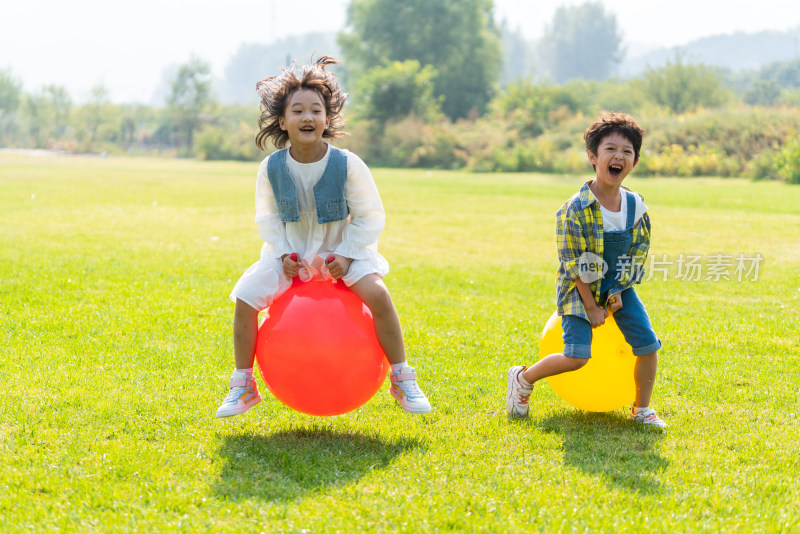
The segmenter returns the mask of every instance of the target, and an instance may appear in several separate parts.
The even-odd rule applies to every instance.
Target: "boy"
[[[586,183],[557,211],[556,236],[560,264],[557,276],[557,304],[562,323],[564,346],[563,353],[550,354],[529,367],[516,365],[509,370],[507,378],[507,409],[511,416],[525,416],[529,412],[528,399],[534,383],[544,378],[581,368],[589,359],[593,328],[603,325],[609,313],[613,313],[619,327],[637,359],[634,370],[636,394],[630,417],[636,422],[657,427],[667,426],[649,406],[657,368],[657,351],[662,345],[652,328],[649,317],[633,286],[641,281],[650,239],[650,221],[642,198],[622,187],[622,183],[638,162],[644,131],[629,114],[604,112],[585,132],[584,137],[588,157],[596,172],[596,177]],[[598,275],[598,269],[581,270],[583,265],[592,264],[603,266],[603,261],[608,268],[604,275]]]

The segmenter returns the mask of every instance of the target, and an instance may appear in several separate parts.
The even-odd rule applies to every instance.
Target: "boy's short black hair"
[[[625,113],[604,111],[594,123],[590,125],[584,134],[585,145],[587,150],[593,154],[597,155],[597,151],[602,139],[612,134],[617,133],[621,135],[630,141],[634,149],[635,161],[638,161],[642,144],[642,141],[646,131],[640,127],[634,118],[630,115]]]

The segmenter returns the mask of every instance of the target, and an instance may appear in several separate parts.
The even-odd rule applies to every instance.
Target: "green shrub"
[[[778,175],[776,167],[776,150],[765,150],[750,161],[746,170],[746,175],[755,180],[773,180],[778,179]]]
[[[244,122],[240,122],[234,125],[224,126],[206,126],[195,136],[194,145],[194,150],[198,158],[204,160],[227,160],[256,161],[263,158],[263,153],[255,146],[253,129]]]
[[[416,116],[430,121],[437,120],[441,115],[441,98],[434,98],[434,83],[438,73],[432,65],[423,66],[415,60],[389,62],[385,65],[370,69],[359,79],[357,92],[360,98],[355,110],[359,116],[383,125],[392,120],[401,120],[405,117]]]
[[[793,184],[800,184],[800,136],[794,135],[791,139],[777,154],[775,161],[776,170],[779,178]]]
[[[643,147],[643,153],[637,172],[641,175],[705,176],[709,175],[724,176],[763,174],[769,166],[764,161],[753,163],[759,155],[775,146],[781,146],[790,138],[800,119],[800,110],[751,107],[744,107],[739,109],[716,111],[704,110],[697,113],[639,119],[648,131]]]
[[[718,69],[707,65],[684,63],[682,58],[679,54],[674,60],[670,60],[663,66],[657,69],[648,69],[641,78],[642,89],[651,100],[669,109],[674,113],[682,113],[700,108],[719,107],[731,100],[732,94],[724,86]]]
[[[452,122],[442,120],[433,123],[414,116],[390,120],[382,130],[377,129],[373,121],[356,120],[348,126],[351,136],[344,142],[373,165],[400,167],[425,167],[447,169],[465,169],[477,172],[533,172],[578,174],[590,171],[585,154],[582,134],[594,117],[581,112],[562,114],[562,108],[550,108],[542,123],[548,126],[536,135],[532,135],[533,127],[525,121],[531,117],[518,109],[507,116],[496,113],[482,118]],[[794,176],[793,165],[798,159],[791,150],[794,133],[800,123],[800,109],[791,107],[777,108],[743,106],[733,109],[705,110],[677,115],[648,111],[636,117],[647,131],[637,172],[638,176],[747,176],[792,181]],[[571,90],[576,101],[585,87],[576,84]]]

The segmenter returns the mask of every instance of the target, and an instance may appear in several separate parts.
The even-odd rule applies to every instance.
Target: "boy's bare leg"
[[[634,378],[636,386],[636,399],[634,405],[637,407],[648,407],[650,402],[657,370],[657,353],[654,352],[646,355],[636,357],[636,361],[634,369]]]
[[[522,376],[530,385],[539,380],[544,378],[579,369],[587,363],[588,359],[570,357],[566,356],[562,353],[554,353],[545,357],[523,371]]]

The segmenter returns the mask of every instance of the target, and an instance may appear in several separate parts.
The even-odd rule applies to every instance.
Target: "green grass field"
[[[673,263],[638,288],[664,346],[652,405],[671,426],[665,433],[636,427],[626,419],[626,409],[600,414],[572,409],[543,382],[533,390],[529,420],[510,420],[505,413],[505,375],[509,366],[537,360],[539,334],[554,308],[554,213],[587,177],[479,174],[429,171],[373,170],[388,214],[380,249],[393,266],[387,280],[404,326],[409,357],[435,410],[418,417],[402,412],[384,387],[368,404],[344,416],[320,419],[292,412],[270,396],[246,415],[222,421],[214,417],[232,368],[231,305],[226,296],[243,270],[259,257],[260,241],[253,220],[254,164],[138,159],[21,156],[0,154],[0,385],[0,532],[196,532],[529,532],[797,532],[800,528],[800,427],[799,423],[800,187],[735,180],[628,179],[627,185],[645,195],[653,225],[651,256]],[[677,261],[700,256],[703,269],[697,282],[680,277]],[[758,269],[737,280],[736,256],[750,257],[762,256]],[[707,280],[716,254],[734,261],[717,280]]]

